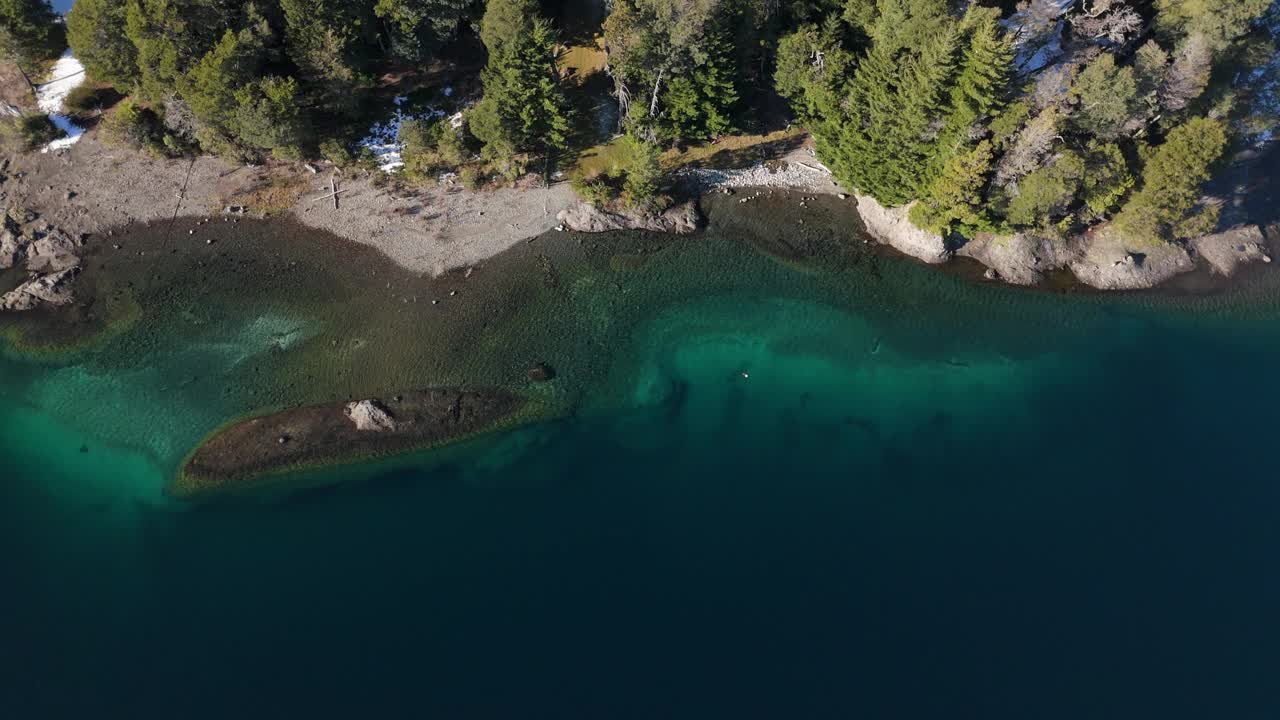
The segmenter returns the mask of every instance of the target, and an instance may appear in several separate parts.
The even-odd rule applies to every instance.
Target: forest
[[[428,182],[443,172],[459,170],[470,183],[513,181],[530,172],[550,181],[586,148],[604,142],[614,149],[612,165],[573,181],[585,198],[643,208],[657,207],[666,191],[660,152],[794,122],[813,135],[817,156],[843,185],[886,206],[910,205],[911,222],[947,237],[1027,231],[1059,236],[1107,220],[1133,238],[1155,242],[1190,238],[1214,228],[1220,208],[1202,189],[1238,145],[1268,137],[1275,120],[1277,9],[1271,0],[1036,0],[980,3],[943,0],[107,0],[78,0],[60,30],[45,0],[0,0],[0,51],[31,73],[67,43],[99,88],[111,87],[121,98],[101,121],[105,137],[170,158],[203,151],[247,162],[324,158],[343,166],[363,161],[356,141],[375,113],[387,111],[389,79],[443,77],[463,89],[460,121],[439,117],[406,121],[399,129],[408,180]],[[597,66],[589,76],[569,60],[597,54]]]

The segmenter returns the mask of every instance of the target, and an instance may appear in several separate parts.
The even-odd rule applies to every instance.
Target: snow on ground
[[[83,134],[84,130],[62,114],[63,103],[68,94],[86,80],[83,65],[67,50],[54,65],[50,73],[52,80],[36,88],[37,105],[41,112],[47,113],[54,125],[64,132],[65,136],[48,144],[42,151],[59,150],[69,147],[77,142]]]
[[[422,112],[412,113],[404,111],[403,106],[408,98],[398,95],[393,101],[395,111],[392,117],[385,121],[372,125],[367,136],[358,143],[360,147],[369,149],[373,154],[381,170],[387,173],[392,173],[404,166],[402,155],[403,147],[398,138],[401,125],[407,120],[420,119],[434,119],[446,116],[444,111],[434,108],[429,108]],[[443,94],[447,97],[452,95],[452,88],[445,88]]]

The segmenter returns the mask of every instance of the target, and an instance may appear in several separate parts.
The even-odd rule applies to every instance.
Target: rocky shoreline
[[[393,192],[367,176],[344,177],[340,203],[314,203],[309,191],[320,192],[337,180],[338,171],[233,167],[213,158],[169,162],[110,150],[89,138],[61,154],[10,158],[0,169],[0,200],[8,205],[0,240],[0,270],[23,266],[27,279],[0,296],[0,313],[71,305],[82,252],[86,242],[107,242],[113,227],[224,212],[228,208],[260,217],[264,211],[247,201],[284,193],[283,209],[305,224],[375,248],[404,268],[433,276],[482,262],[520,242],[554,229],[591,233],[632,230],[677,234],[693,233],[703,223],[697,198],[708,193],[741,194],[744,205],[763,190],[793,191],[798,198],[797,220],[803,222],[806,194],[835,196],[848,201],[871,238],[921,262],[940,266],[955,257],[967,257],[986,266],[985,279],[1023,286],[1039,285],[1054,271],[1069,271],[1081,284],[1101,290],[1151,289],[1202,266],[1227,279],[1249,264],[1270,262],[1277,233],[1246,223],[1186,243],[1151,245],[1132,243],[1104,224],[1076,237],[1054,238],[1030,234],[978,237],[957,247],[938,235],[916,228],[908,219],[909,207],[886,208],[870,197],[845,191],[806,146],[773,161],[735,170],[693,169],[681,171],[674,177],[688,199],[663,212],[648,213],[599,208],[576,199],[566,183],[482,191],[453,188]]]

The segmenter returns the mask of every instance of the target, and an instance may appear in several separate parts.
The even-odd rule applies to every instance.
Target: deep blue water
[[[516,717],[1273,718],[1280,714],[1280,491],[1274,459],[1280,332],[1271,292],[1247,303],[1078,298],[989,288],[896,261],[883,271],[914,290],[882,307],[806,299],[802,274],[787,291],[753,286],[670,305],[635,326],[626,345],[607,348],[626,370],[608,381],[628,401],[547,426],[483,442],[443,462],[414,458],[337,471],[348,483],[283,498],[188,507],[165,502],[158,491],[173,460],[223,412],[191,394],[152,404],[152,388],[172,363],[212,366],[227,346],[174,338],[172,347],[147,345],[135,369],[101,371],[102,358],[55,366],[0,360],[0,639],[0,709],[5,717]]]

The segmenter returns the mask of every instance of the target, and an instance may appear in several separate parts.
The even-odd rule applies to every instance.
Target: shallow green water
[[[1272,679],[1280,657],[1277,491],[1269,440],[1280,399],[1277,277],[1260,271],[1236,292],[1201,297],[1053,295],[986,286],[867,251],[838,210],[819,204],[801,232],[781,202],[749,217],[712,204],[713,227],[695,239],[548,236],[478,268],[471,279],[422,280],[337,242],[270,227],[162,256],[173,268],[213,268],[174,285],[164,263],[112,267],[147,309],[137,325],[75,356],[0,360],[0,586],[6,651],[0,701],[22,717],[368,716],[527,717],[889,716],[894,717],[1271,717],[1280,707]],[[447,450],[316,473],[325,488],[194,507],[172,502],[161,491],[185,452],[225,419],[259,408],[377,394],[430,383],[518,383],[533,360],[552,362],[577,411],[559,422]],[[852,248],[818,270],[756,251],[824,245]],[[169,248],[164,237],[136,237],[127,248]]]

